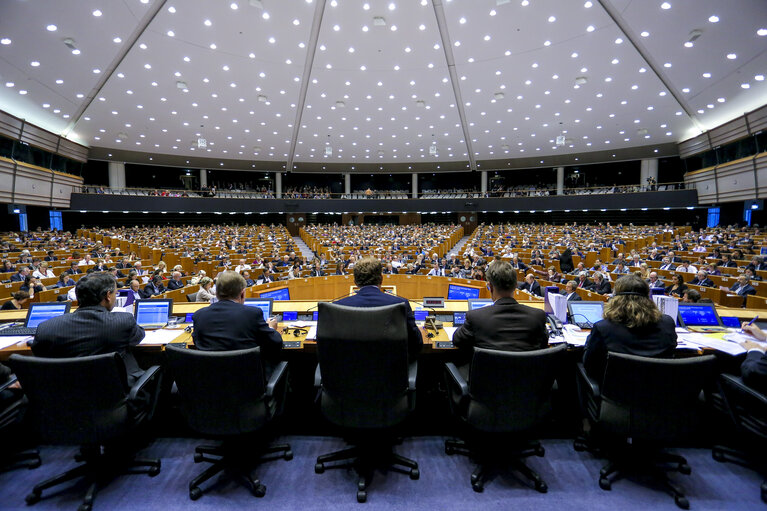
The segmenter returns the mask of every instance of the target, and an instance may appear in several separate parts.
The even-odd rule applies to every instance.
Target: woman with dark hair
[[[604,319],[595,323],[586,342],[583,360],[586,371],[590,376],[600,381],[603,379],[608,352],[614,352],[649,357],[666,357],[672,355],[677,344],[677,336],[675,330],[675,321],[670,317],[661,313],[649,296],[649,285],[637,275],[630,274],[619,278],[615,284],[614,295],[604,306]]]
[[[671,296],[675,296],[681,298],[688,287],[684,282],[681,274],[676,273],[671,276],[672,284],[665,289],[665,294]]]
[[[30,296],[28,292],[24,291],[17,291],[11,294],[12,299],[8,301],[4,302],[2,306],[0,306],[0,310],[17,310],[22,309],[25,304],[30,300]]]

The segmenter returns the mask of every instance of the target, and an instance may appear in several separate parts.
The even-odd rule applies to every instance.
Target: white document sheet
[[[146,330],[144,339],[141,341],[140,345],[165,345],[179,337],[183,332],[183,330],[175,329],[160,329],[156,330]]]
[[[29,340],[33,339],[33,336],[2,336],[0,339],[0,349],[4,349],[4,348],[12,346],[18,343],[25,342],[29,341]]]

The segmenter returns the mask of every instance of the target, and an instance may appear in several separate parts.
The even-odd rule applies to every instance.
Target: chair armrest
[[[416,388],[417,370],[418,367],[417,362],[411,362],[408,367],[408,391],[415,391]]]
[[[138,395],[150,381],[158,379],[162,373],[159,365],[149,367],[134,385],[130,390],[129,396],[129,400],[133,400],[137,399]]]
[[[315,370],[314,379],[314,387],[317,388],[321,387],[322,383],[321,373],[319,364],[318,363]]]
[[[14,375],[9,378],[9,380],[4,383],[0,385],[0,392],[4,391],[5,390],[18,381],[18,378]]]
[[[451,362],[447,362],[445,365],[446,370],[448,374],[456,385],[460,390],[461,395],[459,396],[462,398],[469,395],[469,389],[468,384],[464,378],[463,378],[455,364]]]
[[[585,384],[586,390],[588,390],[591,396],[597,398],[601,397],[601,391],[598,383],[587,375],[583,363],[580,362],[576,364],[579,373],[578,375],[581,381]]]
[[[266,386],[266,390],[265,395],[269,397],[274,397],[274,392],[277,386],[287,373],[288,362],[282,360],[276,367],[270,376],[269,380]]]
[[[722,373],[719,379],[728,381],[732,385],[736,387],[741,392],[760,402],[767,407],[767,396],[750,387],[743,382],[742,378],[732,375],[726,373]]]

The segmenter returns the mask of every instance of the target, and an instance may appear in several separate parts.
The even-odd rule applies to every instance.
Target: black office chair
[[[624,472],[635,470],[652,473],[674,497],[676,505],[687,510],[690,504],[680,488],[669,480],[666,471],[673,470],[686,475],[692,473],[685,457],[667,452],[662,448],[699,430],[702,404],[700,397],[712,377],[712,369],[715,359],[713,355],[679,359],[659,359],[610,352],[607,358],[604,380],[601,386],[587,375],[582,364],[578,364],[578,376],[581,389],[590,396],[593,408],[586,413],[592,425],[595,440],[599,440],[601,450],[610,460],[600,471],[599,485],[604,490],[610,490],[612,482]],[[576,451],[581,448],[576,442]]]
[[[266,488],[255,475],[254,469],[264,454],[279,453],[286,460],[292,459],[293,455],[288,444],[263,447],[258,433],[280,413],[286,390],[287,362],[280,362],[266,382],[259,348],[230,351],[200,351],[170,344],[165,349],[169,368],[178,388],[183,412],[191,428],[201,434],[224,439],[220,445],[203,445],[195,448],[194,463],[205,461],[213,464],[189,483],[189,497],[196,501],[203,493],[199,485],[221,472],[244,485],[257,497],[265,496]]]
[[[719,380],[719,387],[724,400],[726,408],[735,426],[735,434],[731,436],[732,443],[738,447],[715,445],[712,452],[714,459],[720,462],[729,461],[758,470],[763,475],[767,474],[767,396],[746,385],[741,378],[728,374],[721,374]],[[761,500],[767,503],[767,479],[760,484]]]
[[[562,345],[552,348],[523,352],[515,352],[474,348],[468,384],[454,363],[446,363],[447,383],[452,411],[468,429],[467,440],[445,440],[445,450],[448,455],[459,453],[477,458],[479,464],[470,479],[473,490],[482,492],[485,484],[499,463],[511,463],[512,467],[534,483],[535,489],[542,493],[547,492],[547,485],[539,475],[525,464],[524,458],[534,455],[543,457],[545,452],[539,441],[530,438],[533,429],[542,422],[550,410],[549,401],[555,377],[561,365],[566,347]]]
[[[0,434],[5,438],[20,438],[23,417],[27,406],[27,400],[19,389],[14,390],[9,388],[18,380],[13,377],[0,386]],[[0,456],[0,471],[6,471],[18,468],[34,469],[41,465],[41,459],[38,450],[18,450],[15,441],[7,444]]]
[[[70,470],[36,485],[26,499],[27,504],[33,504],[40,500],[43,490],[53,487],[79,477],[84,477],[90,484],[79,511],[90,511],[98,487],[106,484],[115,474],[134,473],[133,467],[147,467],[141,472],[154,476],[160,472],[161,464],[159,459],[143,459],[134,457],[137,428],[151,420],[160,386],[161,375],[160,366],[150,367],[130,389],[127,385],[125,365],[120,354],[112,353],[85,357],[56,359],[32,357],[13,354],[7,363],[18,377],[29,400],[28,413],[30,422],[44,443],[81,445],[80,451],[75,460],[84,463]]]
[[[340,461],[344,462],[331,468],[352,466],[358,475],[357,502],[366,502],[368,485],[377,466],[394,468],[405,467],[411,479],[418,479],[420,475],[417,463],[393,452],[393,428],[404,421],[415,407],[415,385],[417,366],[415,362],[408,363],[406,308],[404,303],[379,307],[359,308],[320,302],[317,335],[318,364],[315,383],[320,389],[320,405],[323,415],[332,423],[343,428],[353,447],[319,456],[315,466],[315,473],[323,473],[328,463]]]
[[[190,302],[196,302],[197,292],[194,293],[186,294],[187,301]]]

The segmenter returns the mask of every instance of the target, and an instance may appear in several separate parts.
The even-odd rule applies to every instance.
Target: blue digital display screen
[[[458,300],[475,299],[479,298],[480,290],[479,288],[468,287],[454,284],[450,284],[448,288],[448,300]]]
[[[50,304],[47,303],[43,304],[32,304],[27,321],[26,326],[29,328],[36,328],[41,323],[47,320],[64,314],[67,312],[68,304],[64,303],[54,303]]]
[[[185,323],[192,323],[193,321],[193,317],[194,313],[187,313],[185,317]]]
[[[167,323],[171,310],[171,304],[170,300],[141,300],[136,303],[136,323],[139,325],[162,325]]]
[[[264,321],[267,321],[271,315],[272,301],[267,299],[263,300],[261,299],[254,298],[252,299],[245,299],[244,305],[251,307],[256,307],[261,309],[263,313]]]
[[[489,299],[479,299],[477,300],[470,300],[468,303],[470,310],[474,310],[489,306],[493,304],[493,300]]]
[[[680,304],[678,310],[680,319],[684,326],[720,326],[720,324],[716,311],[713,306],[693,304]]]
[[[419,322],[420,321],[425,321],[428,316],[428,311],[424,310],[416,310],[415,312],[414,310],[415,321]]]
[[[292,321],[297,321],[298,317],[298,312],[296,311],[286,311],[282,313],[282,320],[283,322]]]
[[[260,293],[260,298],[271,298],[276,301],[290,301],[290,295],[289,288],[283,288],[273,291],[269,291]]]
[[[312,317],[312,321],[318,321],[318,311],[313,311]]]
[[[588,323],[592,325],[603,319],[603,302],[577,301],[572,301],[567,303],[572,322],[578,324]]]
[[[464,312],[454,312],[453,315],[453,325],[455,326],[462,325],[465,323],[466,313]]]
[[[721,316],[720,318],[724,326],[730,328],[741,328],[741,322],[738,317],[726,316]]]

